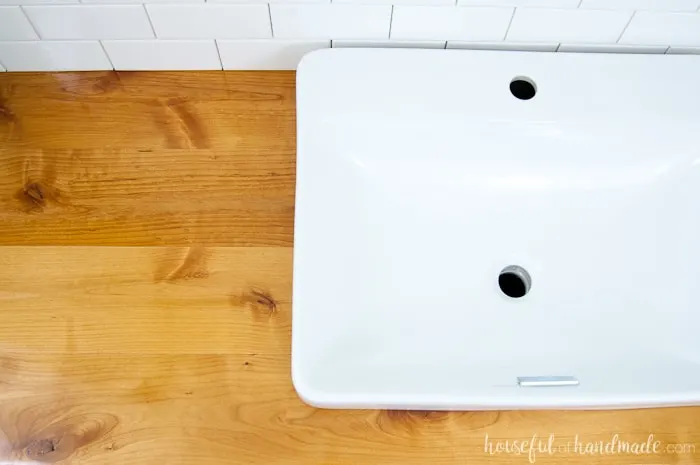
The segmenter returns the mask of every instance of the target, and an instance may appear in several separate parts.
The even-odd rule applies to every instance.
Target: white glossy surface
[[[576,8],[579,6],[580,0],[457,0],[457,5],[462,6],[495,6],[518,7],[536,7],[559,8]]]
[[[224,69],[229,70],[244,70],[248,69],[265,70],[295,70],[298,64],[305,54],[317,49],[330,48],[331,44],[329,40],[303,41],[291,40],[289,41],[275,39],[269,40],[232,41],[222,40],[217,41],[219,51]]]
[[[617,44],[613,45],[601,44],[560,44],[557,51],[561,52],[592,53],[606,53],[637,54],[665,54],[669,47],[661,46],[646,46],[624,45]]]
[[[158,39],[263,39],[272,37],[268,8],[264,5],[225,5],[221,4],[181,5],[165,5],[150,5],[146,6],[154,30]]]
[[[37,5],[24,7],[25,12],[33,25],[44,40],[91,40],[114,39],[146,39],[155,37],[147,15],[142,5]]]
[[[334,3],[320,4],[270,4],[270,15],[275,38],[284,39],[355,39],[360,40],[385,39],[389,37],[392,14],[392,9],[391,5],[375,4],[371,3],[356,5]]]
[[[0,41],[11,41],[34,40],[39,38],[29,22],[27,18],[19,6],[0,6]]]
[[[556,43],[541,43],[513,42],[474,42],[452,41],[448,41],[446,48],[451,49],[487,50],[516,51],[543,52],[556,52],[560,44]]]
[[[645,10],[668,11],[696,11],[700,6],[700,0],[582,0],[580,4],[580,8],[589,9],[626,9]]]
[[[20,42],[0,42],[0,61],[6,66],[9,71],[20,71],[25,72],[42,71],[110,70],[114,68],[98,41],[22,41]]]
[[[682,46],[693,46],[700,43],[700,13],[678,13],[641,11],[636,13],[618,42],[622,44],[636,44]]]
[[[19,5],[42,4],[74,4],[79,3],[79,0],[0,0],[0,5]]]
[[[638,407],[700,403],[700,296],[698,292],[700,253],[700,146],[696,141],[700,124],[700,61],[697,57],[465,51],[332,49],[307,55],[298,69],[298,166],[294,261],[292,378],[303,400],[320,407],[444,409]],[[496,281],[500,270],[509,265],[521,265],[532,275],[532,291],[520,300],[503,296]],[[517,377],[575,376],[579,386],[519,388]],[[512,97],[508,83],[516,76],[530,76],[539,87],[536,97],[526,102]]]
[[[216,44],[214,40],[121,40],[117,41],[101,41],[116,70],[218,70],[222,69]]]
[[[335,48],[417,48],[440,49],[446,49],[446,41],[434,41],[428,40],[420,41],[416,40],[412,41],[398,40],[376,40],[372,41],[366,40],[333,40],[331,45]]]
[[[391,26],[391,38],[406,40],[433,40],[500,41],[505,37],[513,14],[513,8],[495,7],[453,7],[415,6],[399,6],[394,7]]]
[[[560,9],[538,8],[517,8],[505,39],[511,41],[573,43],[604,43],[611,44],[615,43],[623,32],[633,14],[633,10],[622,10],[618,11],[608,10]]]
[[[669,54],[687,54],[685,55],[692,54],[696,55],[700,54],[700,47],[670,47],[667,52]]]

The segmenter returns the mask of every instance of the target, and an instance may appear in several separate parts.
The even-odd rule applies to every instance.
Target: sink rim
[[[659,57],[629,56],[587,56],[576,54],[546,54],[518,52],[391,50],[353,50],[316,51],[304,59],[298,71],[298,159],[297,208],[295,226],[293,325],[292,336],[292,377],[296,390],[306,402],[313,405],[332,408],[416,408],[441,409],[555,408],[625,408],[664,405],[691,405],[700,403],[700,384],[695,377],[683,381],[693,386],[687,389],[678,389],[672,392],[659,391],[645,394],[632,391],[621,394],[604,394],[584,389],[590,383],[581,378],[582,386],[576,390],[562,391],[562,397],[556,397],[550,392],[545,396],[510,385],[498,395],[481,395],[476,392],[463,396],[434,396],[413,394],[407,397],[396,391],[384,396],[377,392],[352,395],[346,391],[325,392],[313,386],[308,373],[319,368],[307,365],[310,355],[305,340],[315,337],[308,326],[312,324],[305,316],[304,302],[310,292],[319,292],[317,283],[310,281],[309,272],[303,268],[313,247],[313,241],[308,239],[310,224],[305,217],[307,205],[318,191],[305,190],[306,186],[333,188],[333,182],[313,184],[312,178],[319,174],[308,171],[311,161],[319,165],[320,156],[314,159],[309,156],[309,147],[327,147],[315,140],[308,142],[311,132],[305,125],[308,119],[320,125],[319,120],[310,117],[308,107],[328,109],[318,97],[314,100],[313,93],[317,91],[321,80],[339,82],[346,86],[350,86],[349,79],[341,73],[351,74],[354,79],[358,77],[358,69],[379,69],[379,73],[391,74],[390,66],[381,64],[388,62],[404,70],[416,65],[414,61],[443,65],[449,56],[470,63],[479,62],[483,67],[501,65],[511,59],[520,67],[524,61],[536,61],[541,66],[570,66],[571,61],[581,61],[580,66],[608,64],[621,60],[626,65],[658,67]],[[690,67],[694,75],[700,76],[700,66],[695,62],[675,56],[673,60],[665,61],[673,67]],[[354,100],[350,98],[341,101],[358,114],[361,102],[355,108],[352,103],[358,100],[358,90],[350,91]],[[339,86],[322,85],[325,99],[334,98]],[[513,383],[517,375],[550,375],[577,374],[576,373],[513,373]],[[347,136],[337,138],[354,148],[363,146]],[[514,260],[499,265],[520,264],[530,269],[527,260],[518,262]],[[353,129],[368,130],[366,125],[353,121]],[[533,294],[539,287],[540,279],[533,275]],[[351,165],[347,162],[344,166],[344,177],[349,177]],[[344,129],[339,122],[334,126],[324,126],[340,132]],[[344,180],[334,171],[334,182],[339,183]],[[417,76],[412,84],[420,83],[426,76]],[[328,207],[331,203],[318,201],[317,210],[321,205]],[[333,292],[328,291],[325,299],[332,300]],[[697,360],[688,361],[688,367],[697,365]],[[533,100],[543,95],[541,87]],[[333,190],[320,191],[328,197]],[[322,343],[328,340],[318,341],[317,348],[324,347]],[[337,118],[340,112],[331,114],[330,119]],[[592,164],[590,173],[595,173],[596,165]],[[420,104],[428,102],[427,98],[420,100]],[[320,280],[324,273],[317,272]],[[367,86],[367,81],[362,81],[361,85]],[[523,297],[534,299],[537,295]],[[447,114],[453,108],[448,105]],[[377,91],[374,95],[385,96]],[[688,112],[680,111],[682,117]],[[344,202],[344,207],[353,205]],[[384,86],[384,92],[391,88]],[[367,62],[376,68],[368,67]],[[359,67],[361,62],[366,68]]]

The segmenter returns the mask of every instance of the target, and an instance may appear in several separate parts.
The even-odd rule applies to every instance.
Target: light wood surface
[[[295,394],[290,378],[291,297],[294,182],[294,75],[290,73],[118,73],[0,74],[0,463],[125,464],[341,464],[443,465],[480,463],[497,464],[700,464],[700,408],[573,412],[423,412],[318,410],[304,405]],[[582,453],[594,443],[621,441],[646,444],[650,433],[659,444],[658,453]],[[534,454],[498,451],[507,442],[531,440],[535,434],[545,447],[553,434],[553,449]]]
[[[177,73],[1,75],[0,82],[0,155],[3,164],[0,173],[0,243],[35,245],[179,245],[183,244],[291,246],[294,202],[295,136],[294,76],[283,73],[253,73],[235,74],[223,73]]]

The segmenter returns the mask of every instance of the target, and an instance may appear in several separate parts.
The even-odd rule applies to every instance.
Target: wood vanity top
[[[290,381],[291,288],[295,170],[295,110],[293,72],[237,72],[125,73],[0,74],[0,464],[179,464],[442,465],[455,464],[700,464],[700,408],[583,412],[432,412],[316,410],[301,403]]]

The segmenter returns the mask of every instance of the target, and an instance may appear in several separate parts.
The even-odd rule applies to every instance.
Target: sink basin
[[[311,405],[329,408],[451,409],[622,408],[700,404],[700,57],[436,50],[334,49],[314,52],[304,58],[297,73],[298,161],[295,231],[291,376],[299,396]]]

